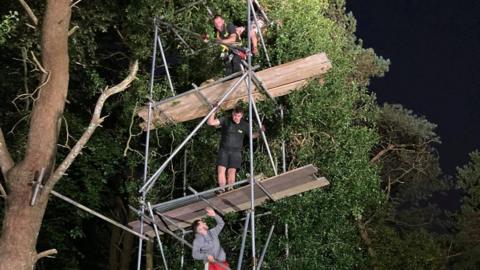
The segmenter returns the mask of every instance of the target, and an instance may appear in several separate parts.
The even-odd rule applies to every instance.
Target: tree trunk
[[[133,234],[124,232],[119,227],[112,226],[112,231],[110,244],[109,259],[109,270],[126,270],[130,269],[130,265],[133,251],[134,238]],[[132,219],[130,211],[126,207],[121,197],[117,196],[115,198],[115,217],[123,222],[127,222],[128,220]]]
[[[55,157],[59,126],[65,103],[68,88],[69,74],[68,43],[68,29],[70,21],[70,0],[48,0],[42,26],[42,60],[43,68],[46,72],[42,77],[41,85],[35,105],[32,112],[26,152],[24,159],[20,162],[7,173],[6,181],[8,194],[0,240],[0,270],[20,270],[33,269],[38,258],[35,246],[48,200],[48,190],[39,193],[35,206],[31,207],[30,202],[32,194],[32,183],[44,167],[47,176],[43,179],[48,179]]]
[[[146,244],[146,265],[145,269],[148,270],[153,270],[153,241],[147,241]]]
[[[36,259],[37,254],[35,249],[37,238],[41,225],[43,216],[46,206],[46,201],[40,202],[33,207],[29,205],[31,193],[31,188],[26,184],[18,184],[14,186],[10,185],[9,194],[7,198],[3,223],[2,232],[0,240],[0,270],[6,270],[17,269],[21,270],[26,269],[33,269]],[[14,168],[9,175],[10,179],[14,179],[20,183],[27,183],[33,179],[33,175],[21,170]]]
[[[125,233],[123,240],[122,250],[120,264],[120,270],[127,270],[131,269],[130,266],[133,255],[134,248],[134,243],[136,239],[133,234],[129,233]]]
[[[111,235],[109,249],[109,269],[112,270],[118,270],[119,268],[119,257],[120,253],[119,248],[119,244],[121,240],[121,229],[115,226],[112,226],[112,230]]]

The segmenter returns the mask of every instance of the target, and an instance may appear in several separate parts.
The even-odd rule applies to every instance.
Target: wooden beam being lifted
[[[171,123],[177,123],[192,120],[207,115],[211,107],[207,103],[212,104],[216,103],[224,93],[237,80],[233,79],[219,83],[212,83],[186,92],[176,96],[159,102],[155,102],[153,106],[152,121],[151,129]],[[318,78],[325,74],[331,67],[331,63],[325,53],[319,53],[308,57],[256,72],[256,76],[261,80],[267,89],[271,96],[276,97],[286,95],[293,91],[301,88],[310,80],[314,78]],[[233,108],[240,101],[246,101],[248,97],[245,84],[241,84],[222,105],[222,109],[227,110]],[[138,110],[138,115],[146,121],[148,116],[148,107],[143,107]],[[259,89],[253,88],[253,95],[256,100],[262,100],[266,98]],[[140,126],[146,130],[146,122],[144,122]]]

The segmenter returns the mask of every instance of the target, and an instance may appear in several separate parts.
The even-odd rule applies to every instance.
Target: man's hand
[[[236,27],[236,33],[238,36],[239,37],[242,35],[245,30],[245,27],[241,26],[240,27]]]
[[[201,35],[201,38],[203,42],[208,43],[209,39],[209,35],[206,33],[205,33]]]
[[[204,211],[206,211],[208,216],[213,217],[217,214],[215,212],[212,208],[208,207],[204,209],[206,210]]]
[[[212,263],[216,261],[215,260],[213,256],[209,255],[207,257],[208,261]]]

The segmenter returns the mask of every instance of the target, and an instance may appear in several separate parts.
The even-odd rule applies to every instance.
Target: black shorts
[[[234,168],[238,169],[241,167],[242,159],[242,155],[241,151],[232,151],[221,149],[218,151],[217,166],[223,166],[227,168]]]
[[[230,53],[224,60],[226,70],[225,72],[227,76],[237,72],[240,72],[241,70],[241,58],[236,54]]]

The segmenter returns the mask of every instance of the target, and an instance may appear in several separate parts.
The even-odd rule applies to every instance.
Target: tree
[[[454,248],[449,256],[450,262],[455,269],[476,269],[480,267],[480,211],[480,151],[475,151],[469,154],[470,161],[462,167],[457,168],[457,178],[458,184],[462,192],[462,201],[461,210],[457,218],[458,222],[456,227],[457,231],[454,243]]]
[[[133,64],[129,76],[121,83],[104,91],[98,101],[90,124],[70,153],[59,166],[55,168],[56,144],[68,90],[69,73],[68,35],[70,26],[71,8],[71,2],[67,0],[47,0],[41,27],[41,51],[42,59],[40,67],[43,73],[40,80],[38,95],[32,108],[28,138],[24,156],[22,160],[15,163],[9,153],[2,131],[0,129],[0,164],[5,181],[7,195],[0,244],[0,269],[32,269],[39,259],[57,252],[53,250],[42,252],[36,252],[36,243],[45,210],[47,205],[50,192],[63,175],[98,126],[103,122],[104,118],[100,115],[104,103],[108,97],[124,90],[134,78],[137,70],[137,63]],[[29,206],[32,193],[32,185],[43,169],[45,173],[43,187],[34,206]]]
[[[382,204],[373,207],[364,221],[365,226],[364,230],[369,236],[371,249],[375,251],[376,256],[372,259],[372,263],[379,269],[439,269],[445,266],[446,260],[445,256],[446,252],[445,236],[449,228],[445,222],[448,218],[448,214],[435,203],[435,196],[450,189],[450,184],[442,175],[435,146],[441,141],[435,131],[436,125],[431,123],[426,119],[399,105],[384,104],[378,115],[377,126],[380,136],[380,141],[373,150],[374,155],[370,161],[377,164],[381,167],[380,174],[385,198]]]

